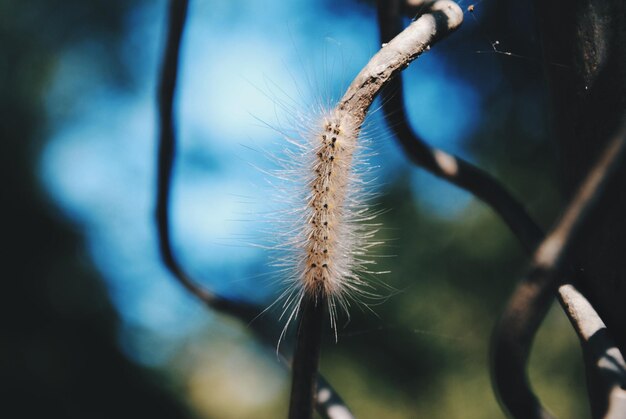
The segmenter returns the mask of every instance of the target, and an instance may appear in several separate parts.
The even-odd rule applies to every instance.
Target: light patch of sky
[[[421,171],[416,171],[411,174],[411,188],[414,196],[420,206],[438,218],[452,220],[459,216],[467,207],[472,199],[472,195],[465,191],[450,184],[427,172]]]
[[[479,92],[472,87],[455,78],[446,72],[446,66],[435,57],[427,53],[422,59],[418,59],[405,73],[408,116],[417,132],[434,147],[443,147],[452,153],[466,154],[463,145],[465,139],[472,135],[478,126],[480,118],[476,111],[481,107],[480,102],[481,98]]]
[[[338,15],[308,2],[245,2],[236,7],[234,2],[224,0],[216,2],[192,2],[181,64],[181,81],[178,97],[180,148],[175,168],[172,211],[174,247],[187,269],[204,283],[235,298],[264,301],[270,290],[258,290],[258,277],[267,273],[259,264],[265,258],[259,249],[245,244],[255,226],[255,214],[267,210],[267,194],[258,181],[259,175],[251,166],[265,158],[262,152],[250,152],[245,148],[279,150],[280,135],[258,120],[277,127],[287,119],[277,100],[311,105],[337,96],[348,81],[378,48],[374,11],[356,3],[359,13]],[[129,54],[139,74],[146,74],[136,95],[96,87],[82,91],[81,110],[74,119],[67,121],[49,141],[41,160],[41,179],[65,213],[84,230],[92,257],[108,283],[114,301],[125,322],[132,326],[174,339],[200,327],[210,318],[199,314],[203,309],[173,281],[160,263],[153,220],[156,158],[154,93],[163,27],[165,4],[161,2],[139,9],[131,17],[130,45],[145,45],[137,55]],[[460,82],[435,74],[442,64],[432,53],[424,69],[417,64],[410,82],[419,84],[420,95],[410,95],[409,109],[422,109],[410,115],[426,138],[442,145],[457,147],[472,128],[474,93]],[[50,106],[75,83],[81,61],[70,51],[47,98]],[[392,173],[401,154],[391,153],[380,170]],[[329,69],[339,75],[320,75]]]
[[[405,78],[408,118],[418,134],[431,145],[467,158],[467,152],[463,144],[476,130],[480,121],[481,96],[477,90],[446,72],[446,65],[428,52],[416,61],[408,70],[403,73]],[[471,195],[456,187],[448,184],[423,171],[414,171],[411,176],[411,183],[414,195],[423,207],[442,218],[455,218],[463,212],[471,200]]]

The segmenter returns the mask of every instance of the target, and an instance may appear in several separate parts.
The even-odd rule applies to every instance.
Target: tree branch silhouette
[[[382,93],[385,118],[403,149],[412,162],[439,177],[471,193],[491,207],[508,226],[528,253],[532,254],[545,237],[542,230],[525,209],[498,181],[485,172],[462,159],[430,146],[418,136],[408,121],[405,106],[402,78],[398,76],[386,85]],[[525,367],[528,356],[524,356],[516,368],[507,371],[510,376],[497,379],[495,385],[502,398],[502,402],[508,407],[518,395],[523,395],[525,409],[530,409],[535,417],[549,417],[536,398],[532,392],[526,378]],[[411,14],[428,7],[433,2],[428,0],[378,0],[378,17],[381,43],[386,43],[403,29],[402,18],[403,14]],[[577,331],[586,330],[599,330],[597,325],[604,324],[598,314],[584,296],[569,283],[558,288],[557,296],[567,315]],[[519,307],[519,317],[538,309],[536,324],[525,345],[527,354],[534,334],[552,300],[552,293],[533,303],[528,300],[526,305]],[[593,353],[599,359],[605,359],[617,349],[610,339],[593,340],[579,332],[582,348]],[[621,400],[616,385],[609,385],[610,400]],[[625,373],[620,367],[621,374],[618,382],[623,382]],[[622,359],[621,354],[610,359]],[[507,390],[500,389],[502,385],[507,385]],[[515,417],[532,417],[523,415]]]
[[[599,374],[610,381],[607,396],[611,402],[621,403],[620,412],[624,415],[624,390],[617,387],[626,383],[626,370],[623,358],[607,334],[601,339],[591,339],[604,329],[604,324],[589,302],[570,285],[559,286],[567,276],[572,274],[568,264],[569,253],[596,202],[601,198],[605,184],[609,182],[617,167],[623,163],[626,152],[626,118],[616,135],[609,143],[601,157],[588,175],[559,221],[543,241],[534,254],[529,273],[517,287],[509,301],[494,331],[493,354],[493,372],[496,387],[504,404],[515,418],[546,418],[551,417],[540,405],[530,388],[525,371],[532,340],[550,305],[554,292],[558,291],[559,299],[578,334],[584,349],[593,354],[599,360],[610,360],[614,368],[609,375],[603,362],[598,362]]]
[[[389,82],[382,91],[382,108],[388,125],[393,132],[406,155],[412,162],[439,177],[469,192],[487,204],[501,217],[528,252],[534,251],[544,235],[541,229],[532,219],[524,208],[501,183],[479,168],[464,160],[439,149],[430,146],[417,134],[408,121],[405,105],[403,81],[400,75]],[[403,29],[402,17],[407,11],[422,10],[430,7],[431,1],[412,2],[408,3],[404,0],[378,0],[378,17],[381,43],[386,43]]]
[[[158,93],[159,125],[158,171],[157,188],[156,221],[158,230],[160,254],[165,265],[182,286],[211,308],[237,317],[247,322],[251,321],[258,313],[257,308],[249,305],[232,301],[215,294],[192,280],[181,267],[172,250],[169,220],[169,203],[172,180],[172,171],[176,150],[175,127],[173,112],[181,40],[187,14],[188,6],[188,0],[171,0],[170,5],[166,46],[161,71]]]
[[[164,264],[176,280],[188,291],[210,308],[238,319],[244,323],[254,326],[252,330],[260,340],[267,342],[268,337],[257,323],[251,323],[262,309],[251,304],[230,300],[203,287],[192,279],[184,270],[178,261],[173,251],[171,241],[169,204],[172,180],[172,171],[176,150],[176,142],[174,108],[181,40],[184,30],[188,9],[189,0],[170,0],[166,45],[162,63],[158,91],[159,129],[159,139],[157,177],[156,220],[158,232],[160,253]],[[352,414],[341,398],[324,378],[316,375],[314,379],[318,383],[319,393],[315,398],[321,400],[315,406],[320,416],[326,419],[350,419]],[[280,360],[285,364],[290,365],[285,357],[281,355]]]
[[[546,418],[550,417],[531,390],[525,372],[532,340],[549,307],[555,292],[578,335],[584,350],[593,357],[598,374],[605,380],[608,403],[606,418],[613,418],[626,412],[626,363],[608,333],[602,320],[582,294],[571,284],[560,284],[571,272],[567,264],[569,249],[582,225],[616,166],[623,161],[626,125],[621,129],[587,179],[557,225],[545,239],[542,231],[519,202],[495,179],[470,163],[430,146],[418,137],[408,122],[404,104],[402,80],[397,74],[424,49],[451,30],[449,16],[435,5],[449,3],[445,1],[413,1],[412,6],[435,17],[425,25],[432,31],[404,44],[397,42],[398,50],[385,46],[357,77],[338,107],[362,122],[373,99],[382,86],[384,115],[408,157],[416,164],[436,175],[472,193],[490,206],[501,217],[528,252],[535,252],[530,272],[514,293],[494,332],[493,364],[495,385],[505,406],[515,418]],[[171,0],[167,39],[158,92],[159,128],[158,175],[156,214],[160,251],[164,264],[182,286],[211,308],[249,323],[260,311],[257,306],[231,300],[202,287],[185,272],[172,250],[169,220],[169,203],[176,146],[174,105],[181,40],[188,8],[188,0]],[[311,417],[314,402],[323,418],[352,417],[343,402],[318,373],[321,319],[324,314],[323,305],[303,304],[293,365],[294,373],[290,417]],[[401,14],[407,12],[407,3],[397,0],[380,0],[378,9],[382,43],[386,43],[402,31]],[[422,50],[403,56],[409,47],[413,52],[416,44]],[[338,406],[346,416],[332,416]],[[256,326],[254,332],[262,338],[263,333]],[[376,68],[385,68],[383,73],[371,72]]]

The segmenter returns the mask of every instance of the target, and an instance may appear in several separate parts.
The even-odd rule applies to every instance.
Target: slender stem
[[[360,127],[365,117],[366,113],[378,92],[414,60],[439,40],[450,34],[459,27],[463,19],[463,13],[457,4],[449,0],[440,0],[435,2],[416,20],[391,40],[385,42],[383,47],[370,60],[354,79],[341,100],[337,109],[353,116],[355,125]]]
[[[316,393],[315,400],[317,412],[325,419],[354,419],[354,416],[340,396],[330,385],[324,378],[323,376],[318,374],[318,378],[316,388]]]
[[[171,242],[169,204],[172,180],[172,172],[176,149],[176,141],[174,117],[173,112],[181,41],[186,19],[188,7],[188,0],[170,0],[170,6],[168,28],[165,52],[161,69],[158,96],[159,122],[159,137],[156,217],[159,239],[159,247],[162,259],[165,265],[181,285],[210,307],[243,319],[247,322],[253,319],[258,312],[257,308],[247,304],[234,302],[215,294],[196,283],[186,274],[173,253]]]
[[[570,313],[570,318],[585,351],[588,366],[593,370],[589,371],[600,379],[594,382],[600,382],[602,388],[595,390],[600,390],[602,406],[598,406],[605,419],[617,419],[626,417],[626,362],[621,352],[609,334],[605,325],[593,308],[577,289],[570,284],[560,285],[558,292],[561,297],[561,303],[566,312]]]
[[[313,408],[315,403],[317,391],[317,375],[321,350],[321,343],[322,327],[324,319],[326,299],[321,292],[317,296],[305,298],[302,302],[296,344],[292,366],[293,373],[292,378],[292,388],[289,411],[289,419],[308,419],[313,417]]]

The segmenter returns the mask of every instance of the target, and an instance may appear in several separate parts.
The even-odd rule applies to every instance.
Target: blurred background
[[[156,85],[165,34],[166,0],[31,0],[0,0],[0,101],[5,245],[2,342],[0,346],[3,410],[13,418],[273,418],[286,416],[290,377],[277,361],[273,348],[256,341],[247,325],[209,311],[177,284],[160,262],[153,218],[156,181]],[[172,201],[174,250],[187,270],[204,285],[227,296],[268,307],[279,290],[265,250],[250,244],[263,242],[263,214],[270,210],[272,192],[256,167],[267,164],[267,153],[280,155],[283,130],[291,112],[333,102],[379,46],[374,3],[359,0],[269,1],[192,0],[183,44],[177,106],[179,141]],[[387,241],[378,264],[389,287],[371,311],[355,308],[349,322],[340,322],[338,343],[328,329],[321,369],[359,418],[503,418],[489,382],[489,339],[492,326],[527,261],[520,245],[500,220],[479,201],[412,166],[394,142],[378,111],[367,122],[376,168],[376,207],[384,210],[380,238]],[[480,165],[507,185],[544,227],[549,227],[560,209],[555,154],[549,140],[539,47],[532,25],[532,11],[521,2],[482,0],[466,15],[463,28],[412,64],[405,74],[409,115],[418,132],[428,141]],[[560,418],[588,417],[578,341],[559,308],[554,306],[535,343],[529,374],[538,393]]]

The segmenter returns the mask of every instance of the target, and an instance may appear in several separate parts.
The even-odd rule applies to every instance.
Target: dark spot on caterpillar
[[[325,189],[325,191],[329,191],[329,187],[327,186]]]
[[[323,236],[323,240],[327,240],[328,238],[328,236]]]
[[[329,171],[328,174],[328,176],[331,176],[332,175],[332,171]]]
[[[323,224],[325,226],[329,225],[327,224],[329,223],[325,221]]]
[[[332,137],[331,142],[332,140],[333,145],[337,140],[337,138],[336,137]]]
[[[322,158],[323,155],[322,152],[318,152],[320,153],[317,153],[317,156],[321,158]]]
[[[325,249],[323,251],[324,254],[328,253],[328,251],[329,250]]]
[[[335,148],[335,144],[333,142],[331,145],[331,148],[335,149],[333,148]]]
[[[328,266],[325,262],[322,266],[324,268],[328,268]]]
[[[316,268],[317,266],[317,264],[316,263],[312,263],[311,266],[312,268]]]
[[[323,134],[322,137],[323,141],[326,141],[327,139],[327,138],[326,134]]]
[[[327,209],[328,208],[328,204],[324,204],[323,207]]]
[[[334,159],[334,156],[331,155],[329,159],[331,161],[335,160]]]

